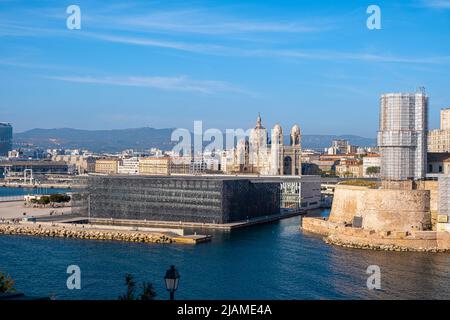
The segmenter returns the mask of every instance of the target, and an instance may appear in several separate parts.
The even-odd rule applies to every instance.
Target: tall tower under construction
[[[422,89],[422,92],[416,93],[392,93],[381,95],[380,112],[380,119],[378,137],[378,145],[381,151],[381,178],[384,180],[399,181],[408,180],[419,180],[425,178],[426,172],[427,150],[428,112],[428,97]]]

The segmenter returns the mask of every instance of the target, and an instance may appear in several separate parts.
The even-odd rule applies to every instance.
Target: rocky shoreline
[[[347,248],[369,250],[384,251],[407,252],[422,252],[441,253],[450,252],[450,249],[446,249],[433,247],[424,247],[414,248],[401,246],[393,244],[366,244],[354,242],[343,241],[332,236],[324,236],[324,242],[328,244]]]
[[[3,224],[0,224],[0,234],[11,235],[21,235],[47,237],[72,238],[80,239],[101,240],[123,241],[130,242],[153,243],[174,243],[173,239],[168,235],[160,233],[153,233],[134,231],[130,232],[111,230],[99,230],[69,227],[49,225],[39,224],[39,223],[27,225],[21,224],[14,224],[7,223]]]

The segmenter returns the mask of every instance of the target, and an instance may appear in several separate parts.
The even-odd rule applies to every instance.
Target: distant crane
[[[417,88],[417,92],[422,94],[426,95],[426,88],[423,86],[421,86]]]
[[[32,185],[33,183],[33,170],[31,169],[25,169],[24,172],[24,183],[27,184],[28,176],[29,178],[29,184]]]

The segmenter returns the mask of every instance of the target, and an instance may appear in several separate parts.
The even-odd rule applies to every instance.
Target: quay
[[[74,184],[68,184],[48,183],[33,184],[19,183],[14,183],[5,182],[1,183],[0,187],[11,188],[19,188],[36,189],[40,189],[44,188],[51,189],[68,189],[79,186],[80,185]]]
[[[300,210],[286,211],[284,210],[277,214],[260,217],[257,217],[240,221],[227,223],[206,223],[183,221],[178,221],[144,220],[120,219],[78,217],[74,218],[72,222],[83,221],[99,225],[118,226],[147,227],[160,228],[179,228],[202,229],[207,229],[227,231],[231,231],[237,229],[244,228],[256,225],[270,223],[276,221],[306,214],[306,211]],[[40,220],[45,220],[47,217],[41,217]],[[56,216],[51,219],[57,219],[62,217],[56,217]],[[72,220],[64,220],[64,222],[68,222]]]

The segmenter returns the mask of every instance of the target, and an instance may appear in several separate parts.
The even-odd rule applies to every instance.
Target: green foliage
[[[130,274],[126,274],[125,278],[125,282],[127,287],[127,290],[125,294],[122,295],[117,299],[122,300],[154,300],[156,296],[156,293],[154,289],[153,284],[147,282],[143,282],[142,287],[142,293],[140,294],[139,295],[137,299],[136,294],[136,283],[134,280],[133,276]]]
[[[71,199],[71,197],[67,195],[63,194],[53,194],[49,196],[42,196],[38,199],[31,199],[30,202],[34,204],[47,205],[51,203],[66,203],[70,201]]]
[[[154,300],[156,296],[156,293],[154,289],[153,284],[145,282],[142,284],[143,290],[140,296],[140,300]]]
[[[134,280],[132,275],[130,274],[126,274],[125,278],[125,282],[127,287],[127,290],[125,294],[119,297],[119,300],[135,300],[136,283]]]
[[[360,180],[356,180],[348,180],[340,182],[338,183],[341,185],[345,185],[360,186],[367,187],[375,189],[380,187],[380,183],[376,181]]]
[[[0,272],[0,293],[14,292],[15,291],[14,286],[14,282],[10,276],[7,276]]]
[[[51,194],[49,198],[50,202],[55,203],[66,203],[70,201],[71,199],[71,197],[67,195],[63,194]]]
[[[335,170],[325,170],[320,169],[319,168],[318,173],[321,177],[337,177]]]
[[[42,205],[46,205],[50,203],[50,197],[48,196],[41,196],[37,201],[37,203]]]
[[[380,173],[380,167],[376,166],[372,166],[374,167],[369,167],[366,169],[366,173],[369,174],[376,174]]]

